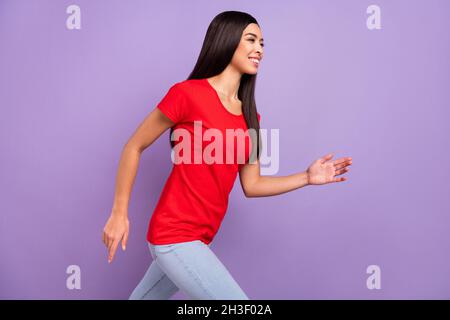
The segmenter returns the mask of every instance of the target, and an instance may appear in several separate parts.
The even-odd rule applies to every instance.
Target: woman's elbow
[[[257,196],[254,191],[255,190],[253,190],[249,188],[244,188],[244,194],[246,198],[250,198],[257,197]]]

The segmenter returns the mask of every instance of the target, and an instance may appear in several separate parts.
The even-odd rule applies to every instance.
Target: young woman
[[[247,197],[273,196],[306,186],[345,181],[345,177],[335,177],[348,171],[352,159],[348,157],[332,161],[330,154],[313,162],[306,171],[286,176],[260,176],[259,159],[261,149],[259,131],[260,116],[257,111],[254,96],[256,76],[259,64],[263,56],[263,37],[257,21],[247,13],[235,11],[226,11],[217,15],[209,25],[198,60],[188,79],[174,84],[160,102],[139,127],[123,149],[118,172],[115,196],[112,212],[103,230],[103,241],[108,250],[108,261],[111,262],[120,242],[124,251],[129,233],[128,202],[141,153],[170,127],[172,151],[187,160],[174,165],[150,220],[147,236],[150,253],[154,259],[143,278],[128,299],[168,299],[180,289],[192,299],[249,299],[209,246],[218,230],[227,208],[229,195],[238,173],[243,190]],[[244,162],[237,160],[236,138],[226,139],[228,129],[246,130],[245,139],[251,138],[244,149]],[[202,135],[209,131],[216,146],[224,147],[223,153],[218,148],[209,155],[220,161],[212,162],[202,158],[199,163],[197,155],[204,156],[210,142]],[[195,147],[198,137],[200,127],[201,148]],[[249,135],[250,129],[258,134]]]

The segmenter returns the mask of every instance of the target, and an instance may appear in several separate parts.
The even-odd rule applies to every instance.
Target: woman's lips
[[[259,65],[259,60],[254,58],[249,58],[251,62],[252,62],[255,67],[258,67]]]

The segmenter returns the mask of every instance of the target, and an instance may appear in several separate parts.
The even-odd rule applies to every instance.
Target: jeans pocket
[[[149,250],[152,258],[155,259],[156,257],[154,250],[154,246],[150,243],[148,243]]]
[[[178,243],[174,243],[172,244],[156,245],[152,245],[153,248],[156,254],[162,254],[170,252],[178,245]]]
[[[180,246],[185,246],[199,243],[203,243],[199,240],[194,240],[190,241],[187,241],[174,243],[159,245],[152,245],[153,248],[156,253],[164,254],[165,253],[171,252],[176,248]]]

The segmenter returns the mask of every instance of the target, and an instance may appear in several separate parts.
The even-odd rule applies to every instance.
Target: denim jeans
[[[148,244],[153,260],[141,281],[133,291],[129,298],[131,300],[136,300],[140,299],[149,300],[166,300],[173,296],[180,288],[191,300],[250,300],[240,287],[226,268],[210,248],[210,246],[199,240],[161,245]]]

